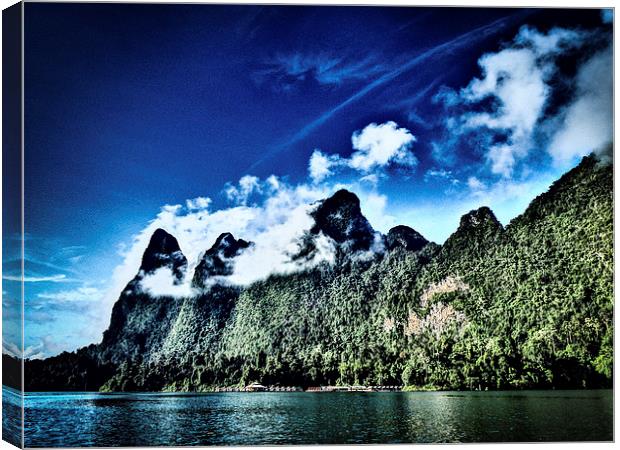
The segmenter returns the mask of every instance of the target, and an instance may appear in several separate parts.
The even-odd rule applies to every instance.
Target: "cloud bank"
[[[514,176],[520,165],[536,152],[544,149],[557,165],[564,166],[593,151],[599,152],[611,143],[612,135],[612,69],[612,53],[609,47],[593,54],[592,48],[601,38],[595,32],[554,28],[545,33],[524,25],[513,40],[500,51],[483,55],[478,62],[482,76],[470,81],[468,85],[458,91],[443,88],[436,97],[437,102],[444,105],[449,114],[444,123],[450,135],[457,137],[451,144],[468,139],[482,144],[485,159],[491,173],[508,179]],[[567,80],[558,67],[559,59],[570,54],[576,62],[582,54],[583,63],[579,67],[574,80]],[[574,93],[570,102],[555,112],[552,107],[567,82]],[[550,141],[546,142],[548,136],[552,136]],[[435,142],[440,148],[442,142]]]
[[[248,178],[244,176],[236,186],[241,188],[241,195],[229,195],[230,189],[225,192],[234,204],[229,208],[210,212],[209,207],[190,210],[179,205],[169,205],[163,208],[154,221],[137,237],[125,256],[125,263],[115,271],[120,286],[127,282],[127,273],[137,273],[141,255],[155,229],[163,228],[177,238],[183,251],[189,262],[186,279],[180,284],[175,284],[172,270],[163,267],[143,279],[141,288],[155,296],[190,296],[195,294],[190,285],[193,272],[204,252],[211,247],[221,233],[230,232],[236,237],[255,242],[253,246],[235,258],[235,270],[233,275],[225,278],[228,283],[244,285],[265,277],[272,273],[286,273],[300,269],[299,265],[291,261],[290,255],[295,253],[301,237],[313,224],[309,213],[313,203],[329,195],[330,191],[325,186],[307,185],[291,186],[273,177],[263,180],[253,177],[251,183],[247,183]],[[330,243],[323,239],[314,264],[331,258],[332,253]],[[251,191],[261,192],[265,200],[260,204],[247,205],[249,189],[243,190],[243,186],[251,186]]]
[[[235,183],[228,183],[222,192],[231,205],[227,209],[211,210],[213,202],[207,196],[187,200],[185,204],[165,205],[153,221],[135,237],[133,242],[123,254],[124,262],[115,270],[112,287],[107,296],[112,303],[139,267],[142,254],[155,230],[161,227],[176,237],[188,262],[187,275],[182,283],[175,283],[172,271],[166,267],[144,277],[141,285],[143,290],[155,296],[185,297],[197,294],[191,286],[191,277],[204,252],[210,248],[221,233],[230,232],[235,236],[255,243],[234,259],[234,274],[216,281],[240,285],[246,285],[276,273],[290,273],[334,259],[335,247],[330,238],[320,234],[316,239],[317,250],[312,259],[303,263],[292,260],[291,256],[298,252],[302,238],[314,224],[310,213],[317,205],[317,201],[328,197],[338,189],[347,188],[355,191],[360,198],[363,212],[377,229],[386,229],[395,224],[395,218],[385,213],[388,197],[376,190],[379,177],[390,164],[411,169],[417,161],[410,149],[416,139],[409,130],[400,127],[394,122],[372,123],[352,135],[352,152],[348,158],[336,154],[327,156],[318,149],[311,155],[308,165],[308,180],[294,186],[273,175],[263,179],[250,175],[244,175]],[[331,182],[329,178],[344,169],[358,175],[348,182]],[[368,181],[371,176],[377,176],[373,183]]]

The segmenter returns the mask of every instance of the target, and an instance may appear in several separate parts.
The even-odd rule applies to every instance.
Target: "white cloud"
[[[206,197],[197,197],[195,198],[186,200],[186,206],[188,210],[197,210],[208,209],[208,208],[212,202],[210,198]]]
[[[237,186],[230,184],[229,183],[225,189],[225,194],[229,200],[238,204],[247,204],[249,197],[254,193],[261,193],[261,185],[258,177],[249,175],[246,175],[241,177]]]
[[[322,181],[333,174],[332,168],[340,164],[340,159],[338,155],[326,155],[318,149],[315,149],[310,158],[308,168],[310,177],[314,183],[318,183]]]
[[[375,229],[384,232],[397,225],[395,217],[387,213],[388,198],[386,195],[375,192],[360,193],[360,203],[362,212]]]
[[[371,123],[362,130],[354,133],[352,137],[352,143],[353,147],[356,151],[352,154],[348,163],[351,168],[364,172],[368,172],[375,168],[385,166],[392,162],[405,166],[412,166],[416,164],[416,159],[410,151],[410,147],[417,139],[405,128],[399,128],[395,122],[390,121],[382,124]]]
[[[181,210],[182,209],[182,205],[178,204],[174,205],[172,205],[167,204],[162,207],[162,211],[169,213],[173,213],[173,214]]]
[[[498,53],[485,55],[478,61],[484,77],[472,81],[462,92],[462,98],[469,103],[477,103],[491,96],[499,101],[499,106],[492,112],[470,113],[465,116],[463,127],[468,128],[477,128],[484,127],[509,134],[507,142],[503,144],[490,146],[487,153],[487,158],[491,165],[491,172],[508,177],[511,176],[516,160],[526,155],[531,145],[531,135],[535,125],[541,116],[548,96],[548,88],[544,80],[544,68],[537,61],[536,51],[526,48],[520,49],[507,49]]]
[[[562,111],[559,128],[551,140],[548,150],[557,165],[563,165],[592,152],[602,152],[612,143],[613,135],[613,56],[611,46],[597,53],[581,66],[576,77],[574,100]]]
[[[314,150],[309,160],[308,169],[309,175],[314,184],[320,183],[338,172],[348,169],[362,174],[360,181],[366,182],[376,187],[381,177],[386,177],[384,168],[391,163],[406,167],[414,167],[418,161],[410,150],[411,145],[417,140],[408,129],[400,128],[393,120],[381,124],[371,123],[363,129],[352,134],[352,146],[354,151],[348,159],[336,154],[328,155],[318,149]]]
[[[162,267],[147,275],[141,280],[141,288],[146,292],[156,297],[189,297],[195,295],[196,293],[191,287],[189,280],[184,283],[178,284],[174,283],[175,278],[171,269],[167,267]]]
[[[269,200],[270,205],[266,205],[268,213],[280,215],[284,212],[279,209],[288,203],[292,209],[286,213],[286,219],[279,223],[274,223],[266,227],[261,225],[252,240],[256,244],[235,259],[235,271],[228,279],[232,284],[246,285],[258,280],[263,279],[273,273],[291,273],[314,265],[322,261],[332,261],[334,256],[334,246],[332,240],[322,235],[317,240],[317,252],[311,261],[304,262],[303,266],[291,260],[291,255],[295,254],[300,250],[298,244],[304,232],[312,227],[313,221],[309,213],[313,207],[308,204],[293,205],[297,202],[290,203],[290,198],[285,199],[276,197]],[[284,195],[288,197],[289,193]]]
[[[438,98],[448,107],[453,107],[458,104],[466,107],[466,111],[456,121],[454,117],[446,123],[451,132],[457,134],[472,132],[487,133],[502,139],[487,139],[488,144],[485,151],[485,157],[492,173],[507,178],[512,176],[518,164],[527,157],[535,145],[534,138],[535,131],[545,117],[545,111],[552,93],[550,81],[557,73],[556,60],[557,56],[571,49],[582,45],[589,34],[584,32],[555,28],[546,33],[542,33],[528,26],[523,26],[511,44],[498,52],[485,54],[478,61],[482,76],[474,79],[458,93],[443,91]],[[482,112],[477,109],[481,103],[486,101],[491,103],[491,108]]]
[[[281,188],[281,183],[277,176],[273,175],[271,175],[266,179],[266,183],[269,188],[270,191],[276,191]]]
[[[472,176],[468,178],[467,183],[468,186],[474,193],[478,193],[482,191],[486,188],[485,184],[476,177]]]

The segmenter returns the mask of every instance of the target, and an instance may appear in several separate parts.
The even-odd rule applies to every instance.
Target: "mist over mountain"
[[[187,267],[187,260],[182,253],[176,238],[165,231],[158,228],[152,236],[148,246],[143,254],[142,263],[140,267],[140,272],[144,274],[151,274],[157,270],[165,267],[171,270],[177,282],[181,280]]]
[[[253,244],[242,239],[235,239],[233,235],[227,232],[220,235],[217,239],[212,248],[205,252],[196,269],[192,281],[192,285],[198,288],[206,288],[210,278],[220,276],[227,276],[232,274],[234,270],[234,258],[240,254]]]
[[[533,201],[524,213],[504,227],[486,206],[463,215],[458,228],[441,247],[406,225],[395,226],[384,236],[374,230],[361,211],[358,197],[343,189],[310,207],[311,227],[301,231],[288,257],[295,270],[273,274],[245,286],[231,282],[239,257],[258,248],[243,237],[224,232],[202,256],[192,273],[175,237],[160,229],[155,231],[143,255],[141,269],[120,294],[101,342],[47,359],[26,361],[26,390],[203,391],[220,386],[243,385],[256,381],[266,384],[311,386],[322,384],[392,384],[452,389],[483,388],[598,387],[611,385],[613,345],[613,168],[590,155]],[[191,286],[188,295],[155,295],[159,274],[170,274],[174,284]],[[315,258],[328,250],[334,258]]]

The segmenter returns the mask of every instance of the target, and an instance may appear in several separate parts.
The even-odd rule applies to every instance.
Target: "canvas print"
[[[20,447],[209,446],[431,443],[613,441],[613,9],[165,4],[25,2],[3,11],[3,268],[2,279],[3,439]]]

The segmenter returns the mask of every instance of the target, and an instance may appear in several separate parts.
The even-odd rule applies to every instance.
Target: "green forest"
[[[125,290],[115,306],[110,326],[101,343],[43,360],[26,361],[25,369],[26,390],[178,391],[207,391],[226,386],[244,386],[253,382],[286,386],[355,385],[401,385],[408,389],[453,389],[599,388],[611,386],[613,365],[613,169],[590,156],[552,185],[547,192],[534,199],[525,212],[503,227],[489,208],[482,207],[463,216],[457,230],[441,245],[429,243],[409,229],[421,245],[407,245],[396,238],[385,252],[363,259],[343,246],[334,264],[324,263],[312,269],[285,275],[275,275],[244,288],[216,285],[195,298],[155,298]],[[366,227],[354,204],[344,206],[345,217]]]

